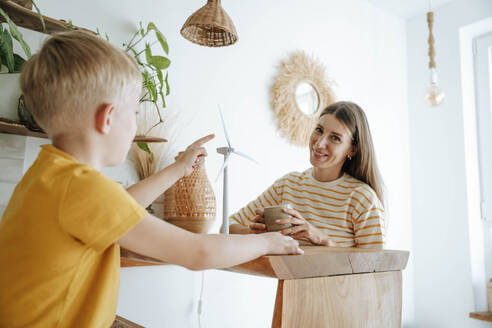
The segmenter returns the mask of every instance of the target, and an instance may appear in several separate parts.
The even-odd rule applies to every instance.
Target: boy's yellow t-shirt
[[[118,296],[120,263],[119,246],[114,243],[144,217],[146,212],[121,186],[90,166],[78,163],[73,157],[50,145],[45,145],[34,163],[17,186],[0,222],[0,327],[109,327],[114,320]]]

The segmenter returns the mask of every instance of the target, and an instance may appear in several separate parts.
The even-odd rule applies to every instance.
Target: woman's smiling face
[[[311,135],[309,144],[310,150],[310,161],[313,166],[318,169],[332,171],[333,173],[340,172],[347,157],[355,155],[355,148],[352,144],[352,134],[349,129],[332,114],[326,114],[320,118],[316,127]]]

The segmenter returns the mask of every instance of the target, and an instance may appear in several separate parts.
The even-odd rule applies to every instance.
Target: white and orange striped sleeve
[[[260,209],[271,206],[275,206],[281,204],[281,191],[283,180],[279,179],[271,186],[266,190],[258,197],[254,200],[250,202],[244,207],[229,217],[229,225],[234,224],[240,224],[244,226],[248,226],[252,222],[256,215],[255,209],[260,208]]]
[[[383,249],[385,244],[385,222],[383,206],[373,191],[364,186],[356,189],[353,196],[356,200],[355,202],[357,211],[354,211],[352,216],[353,222],[354,236],[356,247],[365,248],[370,248]]]

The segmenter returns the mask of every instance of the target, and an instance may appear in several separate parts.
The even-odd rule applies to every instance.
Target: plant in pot
[[[19,83],[19,74],[26,59],[31,56],[31,49],[25,40],[15,24],[4,11],[0,7],[0,16],[4,22],[0,24],[0,72],[0,76],[2,87],[0,91],[0,95],[3,100],[3,104],[0,109],[0,117],[13,121],[18,120],[16,104],[20,94]],[[15,49],[15,43],[19,44],[24,54],[17,53]]]
[[[39,132],[44,132],[35,122],[30,114],[25,107],[22,96],[20,98],[19,77],[22,66],[31,55],[31,50],[29,45],[24,39],[22,34],[6,12],[0,7],[0,77],[2,80],[2,88],[0,91],[0,95],[4,101],[3,105],[0,109],[0,118],[7,123],[18,124],[19,120],[31,130]],[[32,5],[36,10],[42,26],[42,31],[46,33],[46,27],[44,19],[39,9],[33,0]],[[20,54],[16,52],[16,44],[18,44],[22,50],[25,58]]]
[[[155,109],[158,115],[158,119],[152,127],[142,135],[148,135],[153,128],[163,122],[161,111],[159,107],[166,108],[165,97],[169,95],[170,91],[167,69],[171,62],[167,57],[153,54],[152,46],[158,42],[166,55],[170,52],[166,39],[162,33],[152,21],[144,28],[141,21],[137,30],[128,42],[123,43],[124,50],[134,57],[142,74],[143,80],[143,92],[140,103],[151,103]],[[42,131],[33,119],[25,105],[22,97],[20,97],[18,105],[18,112],[22,122],[29,129],[35,131]],[[137,143],[141,149],[146,151],[151,155],[150,147],[144,142]],[[105,34],[106,41],[109,41],[109,36]],[[97,28],[97,35],[102,36]]]

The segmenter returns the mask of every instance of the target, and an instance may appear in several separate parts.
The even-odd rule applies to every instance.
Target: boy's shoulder
[[[51,145],[43,145],[42,149],[34,163],[26,174],[32,173],[33,178],[38,178],[42,180],[50,180],[54,181],[67,180],[71,180],[75,178],[82,179],[82,181],[88,181],[93,182],[99,180],[105,181],[110,180],[102,173],[90,166],[79,162],[73,157],[67,153]]]
[[[38,193],[46,198],[51,197],[68,199],[67,194],[74,194],[79,197],[86,199],[93,197],[102,193],[116,193],[124,191],[120,184],[111,180],[104,174],[90,166],[79,162],[73,157],[59,149],[51,145],[44,145],[36,160],[26,173],[20,184],[20,189],[29,194]]]

